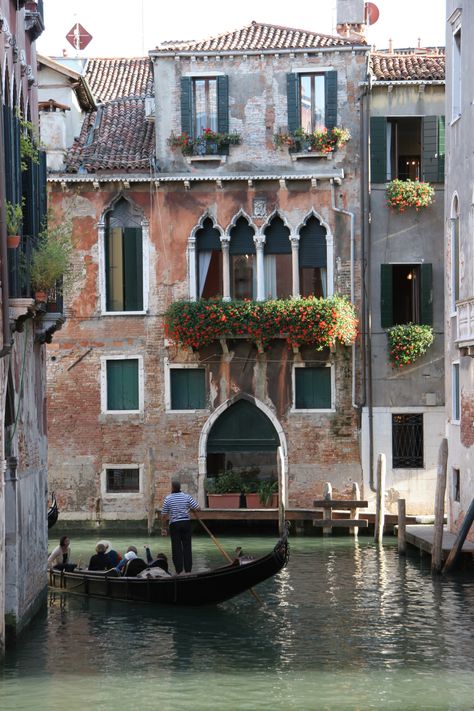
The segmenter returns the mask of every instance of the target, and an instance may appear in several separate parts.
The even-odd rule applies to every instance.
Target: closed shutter
[[[295,368],[295,409],[331,409],[331,368],[327,367],[313,368]]]
[[[299,268],[310,267],[327,267],[327,255],[326,230],[315,217],[311,217],[305,226],[300,230],[299,253]]]
[[[139,410],[138,377],[138,359],[107,361],[107,410]]]
[[[189,77],[181,77],[181,131],[192,137],[193,131],[193,114],[192,107],[193,109],[192,90],[192,79]]]
[[[300,112],[299,76],[294,73],[289,73],[287,76],[287,98],[288,120],[288,131],[292,132],[300,128],[301,123]]]
[[[289,237],[290,231],[279,216],[276,216],[265,230],[265,235],[266,241],[264,247],[264,254],[291,254],[291,245]]]
[[[41,229],[47,216],[47,168],[46,151],[39,151],[38,179],[39,181],[39,224]]]
[[[371,183],[381,183],[387,181],[387,157],[386,153],[387,147],[387,121],[385,117],[371,117],[370,122],[370,153]]]
[[[221,250],[220,232],[214,227],[211,218],[205,218],[203,225],[196,233],[196,242],[198,251],[204,251]]]
[[[388,328],[394,325],[393,322],[393,270],[392,265],[386,264],[381,264],[381,328]]]
[[[432,265],[431,263],[425,263],[421,265],[420,272],[420,320],[421,324],[432,325],[433,321],[433,288]]]
[[[229,99],[228,80],[228,76],[217,76],[217,129],[219,133],[229,133]]]
[[[124,280],[124,311],[141,311],[143,308],[143,277],[142,232],[141,228],[124,228],[123,233],[123,258]]]
[[[171,396],[171,409],[175,410],[200,409],[205,409],[205,370],[200,368],[186,369],[180,369],[172,368],[170,372]]]
[[[245,218],[241,217],[237,221],[236,225],[230,230],[230,255],[251,254],[255,254],[256,252],[255,244],[253,239],[254,235],[254,230],[248,223]]]
[[[422,174],[423,180],[430,182],[444,182],[444,177],[445,130],[445,121],[444,116],[424,116],[422,124]]]
[[[334,128],[337,124],[337,71],[330,71],[325,73],[325,124],[328,129]]]

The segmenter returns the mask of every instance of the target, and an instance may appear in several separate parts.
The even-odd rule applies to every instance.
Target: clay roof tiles
[[[245,52],[271,50],[313,49],[317,48],[349,46],[365,44],[363,39],[355,41],[347,38],[322,34],[308,31],[252,21],[251,25],[199,41],[176,42],[164,43],[156,48],[155,52]]]
[[[445,56],[441,53],[379,53],[375,52],[370,55],[370,65],[372,73],[376,81],[445,81]]]
[[[96,101],[100,103],[126,96],[150,96],[153,92],[153,82],[151,64],[149,57],[139,57],[137,58],[92,58],[88,60],[85,71],[85,75]]]

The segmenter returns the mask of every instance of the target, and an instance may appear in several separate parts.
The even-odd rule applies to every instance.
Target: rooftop
[[[445,54],[437,50],[427,50],[424,54],[418,50],[412,50],[412,53],[400,53],[394,52],[373,52],[370,56],[370,69],[376,81],[394,81],[398,82],[403,81],[445,81]]]

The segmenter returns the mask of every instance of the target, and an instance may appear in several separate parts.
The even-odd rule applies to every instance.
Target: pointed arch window
[[[325,297],[327,293],[327,249],[326,230],[313,214],[300,230],[299,254],[300,290],[301,296],[308,296],[313,295],[317,297]]]
[[[279,215],[275,215],[265,230],[264,263],[265,285],[265,299],[288,298],[293,294],[292,285],[292,262],[290,236],[290,230]]]
[[[197,266],[198,298],[207,299],[221,297],[223,293],[222,284],[223,274],[222,253],[219,230],[214,226],[211,218],[208,217],[204,219],[202,226],[196,233],[197,255]]]
[[[231,291],[231,297],[235,299],[255,299],[257,294],[256,261],[256,250],[254,240],[254,230],[245,217],[240,216],[230,231],[230,247],[229,251],[230,259]]]

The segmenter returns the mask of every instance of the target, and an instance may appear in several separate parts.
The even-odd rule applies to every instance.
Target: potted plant
[[[49,215],[46,227],[40,232],[38,242],[32,253],[29,271],[30,283],[37,301],[47,301],[47,296],[53,289],[58,289],[58,282],[72,272],[70,262],[72,254],[71,224],[67,221],[61,222]]]
[[[430,325],[421,325],[410,323],[408,324],[397,325],[387,329],[387,334],[389,346],[389,359],[393,368],[401,368],[412,363],[426,352],[433,342],[434,338],[433,329]]]
[[[386,186],[387,205],[402,214],[408,207],[414,207],[417,212],[425,208],[433,203],[435,195],[434,188],[427,182],[394,179]]]
[[[243,487],[242,477],[240,473],[230,469],[225,472],[221,473],[215,478],[206,480],[206,490],[208,498],[208,508],[240,508],[240,498]]]
[[[258,490],[260,501],[261,506],[265,508],[278,508],[278,481],[271,479],[265,479],[260,482]]]
[[[23,216],[22,203],[15,204],[8,201],[5,202],[7,237],[7,244],[9,248],[16,248],[19,246],[21,238],[21,230],[23,222]]]

